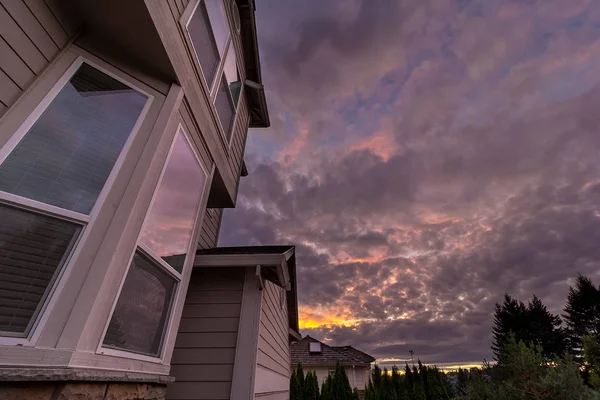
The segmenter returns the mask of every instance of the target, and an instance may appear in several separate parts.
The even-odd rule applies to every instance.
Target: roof
[[[241,26],[241,35],[244,58],[244,62],[246,73],[245,92],[249,102],[250,112],[250,119],[249,126],[253,128],[270,127],[270,120],[262,80],[255,17],[255,5],[254,0],[236,0],[239,11]]]
[[[292,245],[271,245],[269,246],[244,246],[222,247],[218,247],[214,248],[197,250],[196,255],[213,255],[230,254],[241,255],[278,254],[282,254],[295,247]]]
[[[375,358],[351,346],[329,346],[307,335],[301,340],[291,344],[291,361],[292,365],[296,365],[300,363],[304,365],[312,365],[335,366],[338,362],[344,365],[355,365],[362,364],[367,365],[375,361]],[[311,342],[317,342],[321,343],[321,353],[310,353],[309,348]]]

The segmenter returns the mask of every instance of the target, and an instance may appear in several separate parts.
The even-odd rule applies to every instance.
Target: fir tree
[[[350,386],[348,378],[344,368],[342,364],[337,363],[336,368],[332,382],[332,389],[331,393],[334,400],[351,400],[352,394],[352,390]]]
[[[305,381],[304,396],[304,400],[319,400],[319,391],[318,380],[315,371],[309,371],[306,376]]]
[[[416,367],[413,367],[412,376],[413,374],[413,388],[412,393],[411,400],[427,400],[425,389],[421,377],[418,372]]]
[[[297,378],[300,396],[301,396],[301,399],[304,399],[305,385],[305,377],[302,365],[300,362],[297,366],[296,371]]]
[[[570,353],[574,356],[576,361],[581,364],[583,363],[583,358],[582,354],[583,344],[582,340],[584,335],[600,335],[600,287],[597,289],[590,279],[581,275],[576,278],[575,287],[569,287],[567,302],[565,307],[563,317],[566,323],[567,330],[568,348]]]
[[[561,326],[561,318],[550,313],[538,297],[534,295],[532,299],[527,306],[522,302],[517,300],[506,294],[502,305],[496,303],[494,320],[492,349],[496,359],[500,362],[500,350],[507,341],[510,335],[514,335],[515,339],[529,345],[541,344],[543,355],[549,359],[562,355],[565,348],[565,333]]]
[[[589,384],[597,390],[600,391],[600,341],[599,337],[590,335],[584,335],[583,340],[584,358],[586,367],[589,372]]]
[[[537,344],[541,345],[543,356],[549,359],[562,356],[566,348],[566,339],[564,330],[561,327],[561,320],[559,316],[551,314],[546,307],[537,296],[533,295],[532,299],[529,303],[527,309],[527,317],[528,321],[527,334],[528,332],[526,343],[533,344]]]
[[[519,339],[524,340],[523,335],[527,321],[527,309],[524,303],[518,301],[507,294],[505,294],[503,305],[496,303],[495,307],[494,324],[492,331],[493,337],[492,350],[497,361],[500,356],[500,351],[507,341],[511,332]]]
[[[412,371],[409,366],[406,362],[405,369],[405,378],[404,376],[405,387],[408,394],[409,399],[413,400],[414,379]]]
[[[381,378],[382,378],[381,383],[382,381],[381,392],[381,400],[397,400],[397,396],[393,381],[392,380],[392,376],[389,374],[387,369],[384,369]]]
[[[302,398],[302,394],[300,390],[296,372],[296,370],[294,370],[291,375],[290,380],[290,400],[303,400]]]

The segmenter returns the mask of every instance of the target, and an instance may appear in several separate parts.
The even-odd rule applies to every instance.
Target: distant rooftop
[[[375,361],[375,358],[351,346],[329,346],[307,335],[300,341],[291,344],[291,362],[293,367],[300,363],[304,365],[312,365],[335,366],[338,362],[344,365],[350,365],[369,364]],[[311,343],[321,343],[321,351],[317,352],[311,351]]]

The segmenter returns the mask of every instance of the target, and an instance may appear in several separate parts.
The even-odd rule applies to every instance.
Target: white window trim
[[[13,134],[0,149],[0,166],[17,146],[72,77],[83,63],[85,63],[147,97],[146,102],[140,113],[102,189],[99,194],[89,215],[83,214],[12,194],[7,192],[0,191],[0,203],[46,215],[81,225],[81,230],[69,254],[65,255],[66,259],[47,294],[26,337],[0,336],[0,345],[16,345],[30,347],[34,347],[44,327],[48,321],[49,315],[57,300],[57,294],[63,290],[68,276],[73,268],[72,260],[76,259],[87,241],[89,231],[88,227],[93,225],[100,210],[126,158],[132,143],[140,129],[153,102],[155,97],[131,81],[113,72],[84,56],[78,56],[71,64]]]
[[[193,267],[197,245],[196,239],[199,222],[204,214],[204,205],[212,175],[206,167],[192,139],[180,123],[177,128],[162,168],[161,173],[153,192],[152,199],[146,211],[136,244],[131,254],[123,276],[120,283],[118,292],[114,300],[96,350],[96,354],[113,356],[155,363],[163,364],[167,355],[167,346],[172,336],[177,334],[173,329],[178,325],[175,320],[176,310],[181,299],[185,297],[186,293],[182,288],[189,275],[188,271]],[[153,206],[168,163],[172,154],[175,143],[180,132],[183,136],[205,175],[205,183],[198,201],[198,205],[193,222],[191,235],[184,264],[180,273],[159,257],[141,241],[141,235]],[[172,296],[169,312],[166,322],[158,356],[153,356],[125,350],[108,347],[104,347],[103,342],[130,268],[133,258],[139,249],[144,253],[156,264],[176,280],[175,290]]]
[[[193,61],[196,67],[200,72],[202,85],[206,90],[210,99],[210,107],[219,132],[223,141],[229,150],[231,150],[241,102],[243,98],[245,84],[240,75],[241,87],[238,101],[234,108],[234,115],[231,127],[231,135],[228,140],[226,131],[224,130],[215,105],[218,88],[224,72],[224,67],[229,47],[233,45],[233,31],[239,35],[239,31],[230,17],[227,12],[226,2],[230,2],[230,0],[217,0],[223,2],[224,7],[229,29],[222,56],[219,54],[219,62],[213,82],[208,82],[198,58],[196,49],[191,38],[188,27],[191,20],[201,2],[207,0],[192,0],[184,12],[179,22],[184,32],[184,36],[193,53]],[[235,54],[237,71],[243,70],[240,67],[238,54]],[[209,27],[209,31],[214,35],[212,32],[212,27]]]

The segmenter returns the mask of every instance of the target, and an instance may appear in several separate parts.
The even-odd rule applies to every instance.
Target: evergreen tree
[[[304,400],[319,400],[319,391],[318,380],[315,371],[309,371],[306,375],[305,381],[304,396]]]
[[[291,375],[290,380],[290,400],[303,400],[302,398],[302,394],[300,390],[296,372],[296,370],[294,370]]]
[[[458,372],[457,381],[457,387],[456,391],[458,395],[461,395],[466,394],[467,387],[469,382],[469,374],[467,370],[465,369],[459,368]]]
[[[527,339],[525,342],[531,344],[537,344],[541,345],[543,356],[549,359],[562,356],[566,348],[566,336],[564,331],[561,327],[561,320],[559,316],[551,314],[546,307],[537,296],[533,295],[533,297],[527,308],[527,317],[528,321],[527,332]]]
[[[526,345],[541,344],[542,352],[545,357],[550,359],[562,355],[566,346],[565,332],[561,327],[561,318],[550,313],[538,297],[534,295],[532,299],[527,306],[522,302],[517,300],[506,294],[502,305],[496,303],[495,310],[492,347],[496,360],[500,361],[500,350],[512,333],[517,341],[523,341]]]
[[[369,377],[369,382],[365,385],[365,389],[364,400],[378,400],[375,391],[371,378]]]
[[[427,368],[423,366],[422,362],[418,358],[418,372],[421,380],[423,384],[423,387],[425,391],[427,399],[431,399],[430,386],[430,385],[428,381],[428,373]]]
[[[600,391],[600,340],[598,336],[587,335],[583,337],[583,341],[584,357],[586,367],[589,372],[589,384],[597,390]]]
[[[565,307],[563,317],[566,323],[569,352],[573,355],[579,364],[583,364],[583,358],[582,354],[583,344],[582,340],[584,335],[600,335],[600,287],[596,287],[589,278],[580,275],[576,278],[575,287],[569,287],[567,302]]]
[[[425,389],[421,377],[418,372],[416,367],[413,367],[412,375],[413,377],[413,389],[412,393],[411,400],[427,400]]]
[[[379,391],[381,389],[382,383],[382,372],[379,366],[375,365],[371,372],[371,380],[372,380],[375,391]]]
[[[354,389],[352,393],[352,400],[360,400],[360,396],[357,388],[354,388]]]
[[[495,303],[494,325],[492,330],[493,338],[492,348],[496,360],[499,360],[501,349],[508,340],[511,331],[518,340],[523,340],[523,333],[527,324],[527,308],[525,304],[513,298],[506,293],[502,305]]]
[[[352,395],[352,391],[345,369],[341,363],[337,363],[336,368],[332,382],[332,392],[331,390],[333,400],[351,400]]]
[[[302,365],[300,362],[297,366],[296,371],[297,378],[300,396],[301,396],[301,399],[304,399],[305,385],[305,377]]]
[[[409,400],[405,385],[404,380],[400,373],[399,369],[394,365],[392,369],[391,378],[396,394],[397,400]]]
[[[405,383],[405,387],[408,394],[409,399],[413,400],[414,379],[414,377],[412,371],[406,362],[405,367],[405,375],[404,379]]]
[[[381,396],[381,400],[397,400],[397,396],[391,374],[389,373],[387,369],[383,369],[382,379]]]
[[[321,400],[335,400],[333,397],[333,388],[332,377],[330,373],[325,380],[323,382],[321,390]]]

